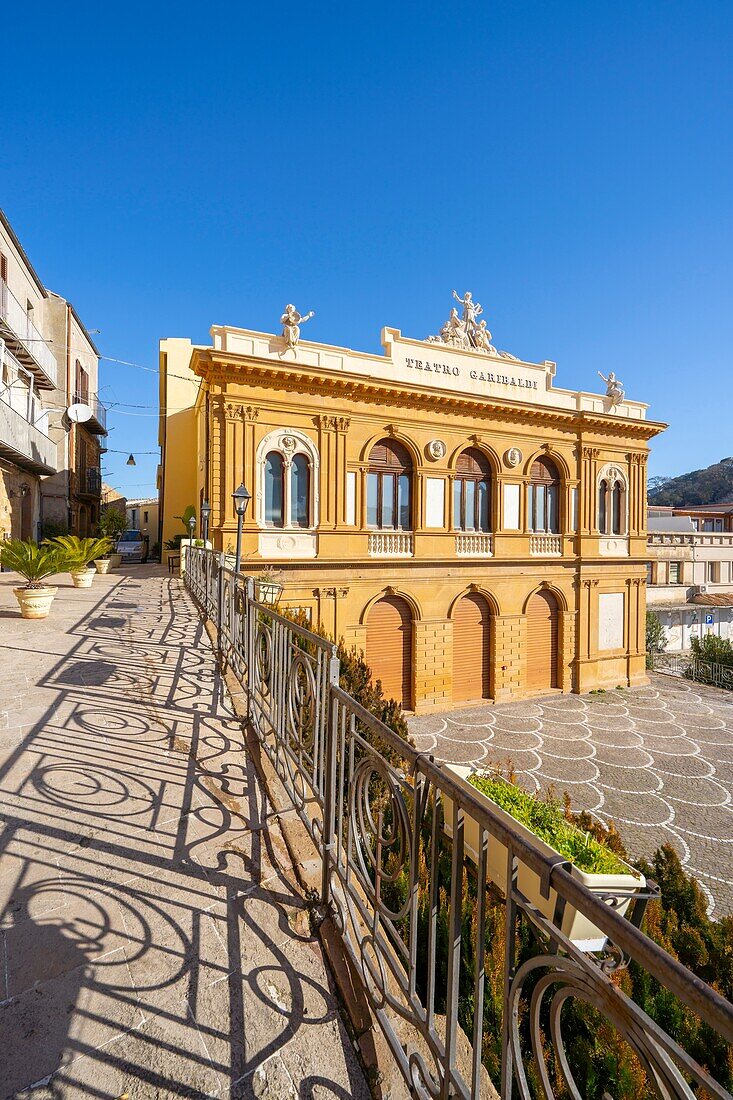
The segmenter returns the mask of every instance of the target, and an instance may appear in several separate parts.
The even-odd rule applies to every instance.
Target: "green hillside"
[[[690,507],[702,504],[714,504],[733,503],[733,457],[728,457],[704,469],[693,471],[674,478],[651,478],[649,484],[648,500],[650,504],[678,507]]]

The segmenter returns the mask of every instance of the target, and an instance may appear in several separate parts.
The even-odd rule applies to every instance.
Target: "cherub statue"
[[[475,329],[473,335],[476,348],[488,354],[493,355],[498,354],[491,343],[492,335],[488,329],[486,320],[484,318]]]
[[[625,394],[622,381],[618,380],[614,372],[610,371],[608,377],[604,376],[599,370],[598,375],[607,385],[606,395],[610,400],[612,406],[616,406],[624,400]]]
[[[290,350],[294,351],[300,339],[300,326],[315,316],[314,311],[309,311],[306,315],[301,315],[295,308],[293,304],[287,304],[284,312],[280,319],[283,326],[282,334],[286,343],[286,350]]]
[[[456,347],[465,348],[470,346],[468,334],[465,323],[459,318],[457,308],[452,308],[448,321],[444,325],[441,330],[441,337],[445,343]]]

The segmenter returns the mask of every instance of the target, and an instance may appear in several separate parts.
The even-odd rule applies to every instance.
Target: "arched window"
[[[555,464],[549,459],[543,456],[533,462],[530,475],[531,480],[528,489],[528,522],[530,531],[536,532],[559,533],[559,498],[560,478]]]
[[[282,455],[273,451],[266,456],[265,463],[265,523],[269,526],[284,527],[284,464]]]
[[[407,530],[412,530],[411,493],[412,463],[408,452],[404,446],[395,441],[385,439],[376,444],[369,455],[369,468],[367,478],[367,525],[373,528]]]
[[[310,527],[309,516],[309,491],[310,469],[308,458],[303,454],[297,454],[293,457],[291,472],[291,511],[292,525],[305,528]]]
[[[611,464],[600,470],[600,478],[598,486],[598,530],[601,536],[621,536],[626,534],[627,526],[627,491],[624,476],[621,469]]]
[[[486,532],[490,530],[490,511],[491,467],[485,456],[477,449],[471,448],[461,453],[457,461],[454,485],[453,520],[454,530]]]
[[[614,486],[612,493],[611,535],[619,535],[623,533],[623,487],[618,481]]]
[[[318,527],[319,497],[318,491],[319,469],[319,457],[317,447],[307,435],[294,429],[285,428],[272,431],[259,443],[256,457],[258,469],[257,520],[260,526],[266,528],[313,530]]]

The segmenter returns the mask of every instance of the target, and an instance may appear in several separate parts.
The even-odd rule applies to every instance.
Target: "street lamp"
[[[201,521],[202,537],[205,544],[208,540],[208,528],[211,509],[208,500],[204,500],[201,506],[200,512],[201,516]]]
[[[193,545],[195,525],[196,525],[196,520],[195,515],[191,515],[188,522],[190,542],[191,545]]]
[[[241,564],[241,545],[243,520],[248,506],[251,499],[251,495],[242,482],[239,487],[233,492],[232,497],[237,517],[237,536],[235,562],[235,575],[239,573]]]

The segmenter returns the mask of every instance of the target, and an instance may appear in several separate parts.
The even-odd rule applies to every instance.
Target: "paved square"
[[[604,821],[614,820],[632,856],[650,856],[665,840],[674,846],[687,870],[695,876],[709,897],[712,915],[733,915],[733,696],[724,692],[668,676],[654,674],[650,687],[584,695],[558,695],[514,703],[482,706],[411,719],[408,726],[419,750],[434,753],[437,759],[480,767],[511,762],[527,790],[554,788],[558,794],[569,792],[575,810],[587,809]]]

